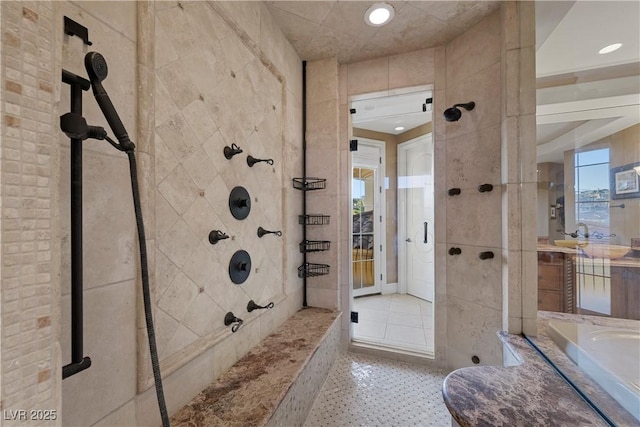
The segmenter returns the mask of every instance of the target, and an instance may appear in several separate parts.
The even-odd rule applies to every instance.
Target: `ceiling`
[[[538,162],[550,162],[563,163],[563,151],[585,146],[640,122],[640,1],[556,1],[536,3],[536,29],[537,123]],[[598,54],[598,50],[615,42],[620,42],[624,45],[617,51],[603,55]]]
[[[431,106],[424,111],[423,106],[428,98],[432,97],[432,90],[421,90],[419,91],[372,98],[362,97],[353,100],[351,107],[357,111],[352,116],[353,127],[395,135],[401,134],[424,124],[432,121],[432,111]],[[401,127],[403,129],[395,129]]]
[[[383,56],[443,45],[452,40],[499,7],[499,1],[410,1],[386,0],[395,10],[395,16],[388,24],[381,27],[371,27],[364,22],[364,12],[377,1],[333,1],[265,1],[272,16],[303,61],[313,61],[335,56],[340,63],[351,63]]]
[[[536,1],[537,142],[538,162],[563,162],[563,152],[589,144],[640,122],[640,1],[589,1]],[[336,56],[340,63],[350,63],[378,57],[446,44],[499,7],[499,1],[386,1],[395,8],[395,16],[389,24],[375,28],[364,24],[364,12],[377,1],[334,1],[265,1],[269,11],[302,59],[311,61]],[[399,119],[384,112],[390,108],[400,108],[397,97],[389,100],[377,99],[370,100],[366,115],[358,126],[393,133]],[[597,53],[599,49],[614,42],[623,42],[623,48],[604,56]],[[413,112],[405,119],[415,121],[405,127],[413,126],[421,117],[420,112]],[[385,123],[373,123],[374,111],[380,111]]]

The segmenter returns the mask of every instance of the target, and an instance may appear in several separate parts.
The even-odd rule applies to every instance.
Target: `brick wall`
[[[1,330],[1,395],[3,411],[40,409],[45,410],[58,410],[59,393],[54,392],[59,383],[60,373],[52,330],[53,302],[54,296],[52,291],[55,269],[52,270],[52,200],[51,186],[52,163],[56,161],[54,145],[54,119],[52,111],[54,85],[52,40],[53,36],[53,4],[48,2],[1,2],[2,35],[2,82],[1,194],[1,270],[2,284],[0,304]],[[2,426],[15,423],[3,416]],[[46,422],[32,421],[30,425],[46,425]]]

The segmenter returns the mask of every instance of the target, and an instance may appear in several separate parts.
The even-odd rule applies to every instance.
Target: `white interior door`
[[[398,146],[398,183],[399,259],[399,290],[432,302],[434,298],[434,239],[433,174],[433,154],[431,133],[402,144]]]

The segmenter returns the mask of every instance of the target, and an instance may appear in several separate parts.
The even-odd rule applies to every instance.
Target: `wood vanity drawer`
[[[562,296],[561,292],[548,291],[544,290],[538,290],[538,308],[539,310],[559,312],[563,312],[562,300]]]
[[[563,270],[562,266],[550,265],[544,265],[538,264],[538,289],[555,290],[560,291],[563,287]]]
[[[562,265],[566,256],[563,253],[553,252],[538,252],[538,260],[540,263]]]

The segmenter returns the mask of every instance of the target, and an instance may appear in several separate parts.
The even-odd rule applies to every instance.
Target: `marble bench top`
[[[175,427],[198,426],[217,427],[244,426],[260,426],[266,423],[298,376],[301,370],[314,353],[339,313],[319,308],[304,308],[296,313],[227,371],[214,383],[200,393],[186,405],[171,417],[171,425]]]
[[[462,427],[477,426],[602,426],[609,426],[542,358],[526,341],[523,336],[500,332],[499,336],[504,345],[519,359],[520,364],[506,367],[484,366],[458,369],[447,376],[443,385],[443,395],[445,403],[453,417]],[[587,321],[601,323],[611,322],[618,326],[625,322],[618,319],[608,319],[548,312],[538,312],[538,336],[533,341],[584,391],[588,393],[597,406],[618,426],[639,426],[638,422],[591,379],[580,371],[552,341],[546,334],[546,324],[550,318],[575,321]]]

